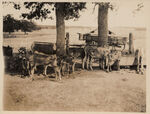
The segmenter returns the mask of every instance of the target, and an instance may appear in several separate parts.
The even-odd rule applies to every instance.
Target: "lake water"
[[[35,41],[49,42],[56,43],[56,29],[42,29],[38,31],[34,31],[30,33],[27,34],[29,35],[24,35],[24,33],[22,32],[16,32],[11,34],[16,35],[16,38],[4,38],[3,43],[4,46],[6,46],[8,45],[13,47],[15,52],[21,47],[27,47],[28,49],[30,48],[32,43]],[[146,49],[146,31],[145,29],[129,28],[121,27],[117,27],[119,28],[111,28],[110,30],[114,32],[115,33],[120,36],[124,36],[128,37],[130,32],[134,33],[133,34],[134,40],[134,47],[135,49],[140,47],[144,48],[145,51]],[[65,31],[70,33],[70,44],[80,44],[84,43],[84,41],[80,41],[78,37],[79,37],[77,33],[79,32],[82,33],[87,33],[95,29],[94,27],[67,27]]]

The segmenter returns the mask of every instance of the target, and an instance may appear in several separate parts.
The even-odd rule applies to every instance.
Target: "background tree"
[[[53,12],[51,11],[55,11],[56,17],[56,34],[57,32],[56,39],[57,53],[58,55],[62,55],[66,54],[65,43],[65,20],[73,19],[75,20],[79,18],[80,17],[79,13],[81,10],[87,8],[85,7],[86,3],[69,2],[65,2],[61,3],[61,2],[56,3],[50,2],[24,2],[24,7],[31,11],[28,12],[30,13],[24,13],[21,15],[25,18],[30,19],[41,19],[41,20],[49,18],[50,19],[52,19],[52,15],[49,15]],[[19,9],[21,8],[17,5],[16,5],[15,9]]]
[[[21,29],[21,21],[20,20],[16,20],[15,18],[14,25],[14,30],[15,30],[17,31]]]
[[[30,32],[34,30],[38,30],[41,28],[39,27],[33,22],[25,20],[18,20],[14,18],[9,14],[3,17],[3,31],[5,32],[9,32],[9,35],[12,31],[13,33],[16,29],[16,31],[21,30],[24,32],[25,32],[25,34],[28,32]]]
[[[26,35],[27,33],[28,32],[32,32],[33,28],[32,27],[32,23],[27,21],[28,20],[21,20],[20,26],[21,24],[20,28],[22,32],[23,31]]]
[[[9,35],[12,31],[13,33],[15,29],[15,25],[14,27],[16,20],[9,14],[3,17],[3,31],[5,32],[9,32]]]
[[[31,31],[36,30],[40,30],[42,28],[40,26],[36,25],[37,24],[33,21],[28,21],[28,23],[29,27],[33,30]]]

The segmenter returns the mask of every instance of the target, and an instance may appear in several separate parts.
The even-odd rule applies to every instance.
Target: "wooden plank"
[[[134,56],[129,56],[131,57],[128,56],[126,57],[122,57],[120,63],[121,66],[132,66],[134,61]],[[143,59],[143,64],[146,65],[146,59]]]

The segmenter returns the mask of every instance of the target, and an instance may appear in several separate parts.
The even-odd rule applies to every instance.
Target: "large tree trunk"
[[[105,47],[103,46],[107,45],[108,39],[108,6],[106,2],[104,6],[104,3],[103,5],[99,4],[98,15],[98,45],[101,47]]]
[[[56,51],[57,55],[62,55],[66,54],[65,45],[65,26],[64,15],[63,11],[64,7],[64,3],[56,3],[56,29],[57,37],[56,41],[57,53]]]

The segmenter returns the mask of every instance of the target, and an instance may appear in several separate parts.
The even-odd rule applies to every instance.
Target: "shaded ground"
[[[24,79],[19,77],[19,75],[12,76],[8,74],[5,75],[4,80],[5,85],[4,98],[4,110],[20,110],[25,111],[29,110],[53,111],[103,111],[136,112],[146,112],[146,76],[144,75],[136,74],[135,71],[131,71],[127,69],[121,69],[121,71],[114,71],[110,73],[105,72],[100,70],[89,71],[83,70],[85,71],[77,71],[73,74],[71,74],[70,78],[63,78],[61,82],[58,82],[53,79],[47,78],[42,77],[44,76],[35,76],[35,80],[31,81],[29,77]]]
[[[13,76],[9,74],[5,74],[4,79],[5,88],[4,91],[4,110],[26,110],[60,111],[108,111],[141,112],[146,112],[146,76],[137,74],[136,75],[135,71],[125,70],[122,69],[121,71],[114,71],[111,73],[107,73],[103,71],[98,70],[90,71],[78,71],[74,74],[68,79],[64,78],[61,82],[57,82],[52,79],[48,78],[44,78],[41,76],[36,76],[35,81],[32,81],[28,78],[24,79],[17,75]],[[51,42],[56,43],[56,29],[44,29],[40,31],[34,31],[28,35],[24,35],[19,33],[16,38],[5,38],[2,45],[6,46],[10,45],[14,48],[14,52],[18,52],[19,47],[25,47],[28,49],[30,49],[32,43],[35,41]],[[80,31],[86,34],[87,30],[80,28],[70,28],[65,31],[70,33],[70,44],[78,44],[83,43],[83,41],[79,41],[77,33]],[[146,38],[145,37],[145,31],[133,31],[134,36],[135,38],[134,43],[135,49],[139,47],[144,47]],[[134,58],[130,57],[126,59],[121,59],[121,65],[132,65]],[[119,29],[119,35],[125,36],[124,34],[128,35],[131,30],[123,30]],[[127,51],[129,46],[126,46]],[[88,31],[94,30],[92,29]]]

